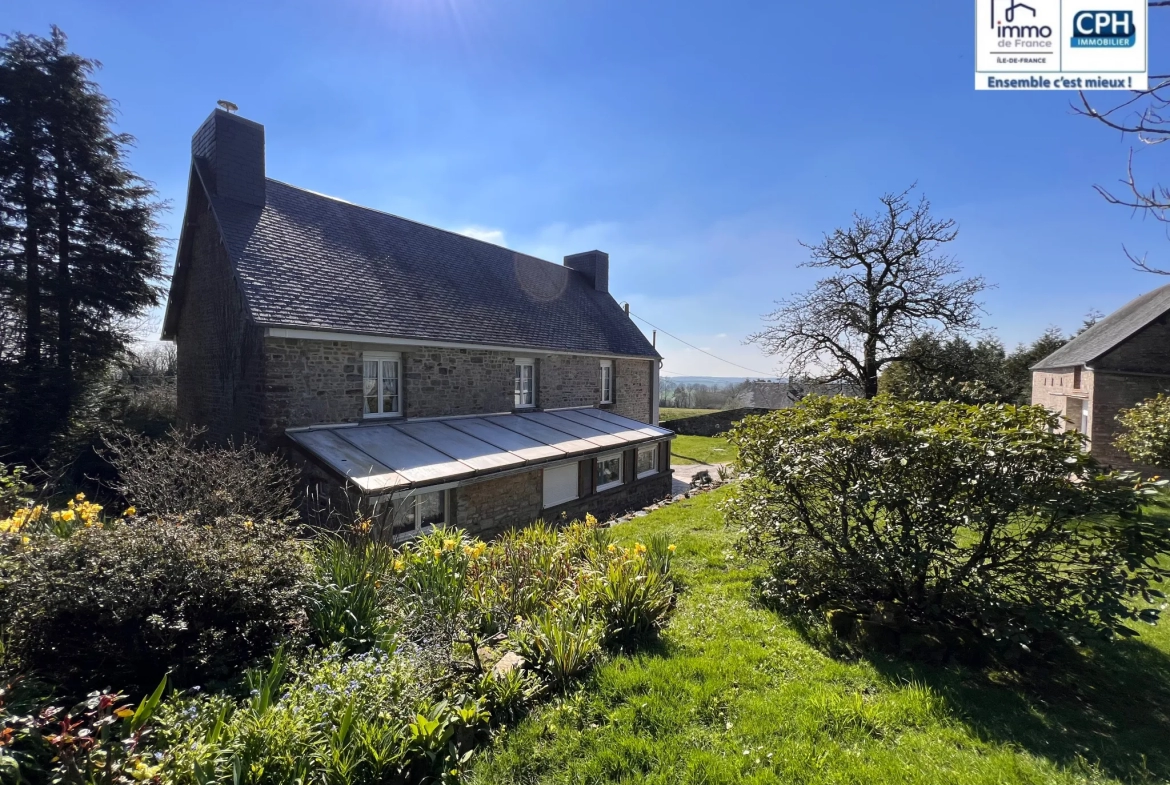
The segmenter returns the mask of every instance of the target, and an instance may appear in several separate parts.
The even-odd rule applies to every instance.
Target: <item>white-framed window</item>
[[[529,408],[535,406],[535,360],[526,358],[516,358],[515,366],[514,408]]]
[[[578,498],[579,468],[577,462],[547,468],[543,469],[543,507],[547,509]]]
[[[439,491],[419,493],[403,499],[398,503],[399,507],[393,511],[392,537],[394,541],[404,540],[426,532],[437,526],[448,524],[449,493],[446,489]]]
[[[612,360],[600,360],[601,388],[601,403],[606,404],[613,403],[613,364]]]
[[[366,417],[401,416],[401,357],[398,353],[366,352],[363,356],[364,377],[363,382],[363,413]]]
[[[636,476],[640,478],[657,473],[658,469],[658,445],[649,445],[638,449],[636,456]]]
[[[618,452],[598,457],[596,465],[596,490],[599,492],[622,485],[622,453]]]

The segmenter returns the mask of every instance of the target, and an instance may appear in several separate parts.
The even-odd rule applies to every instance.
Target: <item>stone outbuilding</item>
[[[671,493],[670,431],[657,427],[660,355],[609,292],[609,256],[599,250],[570,255],[559,264],[267,178],[264,126],[218,109],[194,133],[187,204],[161,337],[177,344],[179,422],[204,428],[212,441],[248,438],[290,455],[331,498],[342,498],[372,514],[398,540],[440,525],[456,525],[483,536],[542,518],[605,517],[660,500]]]
[[[1161,393],[1170,393],[1170,284],[1139,297],[1085,330],[1059,349],[1033,366],[1032,403],[1042,405],[1059,414],[1066,428],[1076,430],[1087,436],[1090,452],[1105,464],[1120,468],[1156,471],[1157,467],[1136,466],[1113,442],[1121,430],[1116,418],[1120,411]]]

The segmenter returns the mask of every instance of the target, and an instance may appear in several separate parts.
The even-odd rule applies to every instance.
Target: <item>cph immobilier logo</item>
[[[1144,89],[1148,86],[1147,65],[1147,6],[1145,0],[976,0],[976,90],[1056,89],[1083,90],[1098,89]]]

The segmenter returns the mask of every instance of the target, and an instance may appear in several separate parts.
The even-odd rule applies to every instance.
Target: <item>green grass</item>
[[[735,460],[737,456],[737,450],[723,437],[686,436],[680,435],[673,440],[671,454],[671,465],[678,465],[716,463],[727,463]]]
[[[673,408],[668,407],[666,408],[660,408],[660,422],[713,413],[721,410],[715,409],[705,409]]]
[[[779,616],[752,603],[753,573],[733,551],[733,534],[724,527],[717,505],[727,488],[664,508],[614,529],[622,541],[644,540],[662,531],[678,544],[675,568],[682,590],[675,615],[655,648],[629,656],[615,656],[598,668],[578,692],[547,704],[503,735],[475,766],[472,781],[481,785],[512,783],[669,783],[715,785],[728,783],[1024,783],[1160,782],[1170,777],[1170,627],[1147,628],[1140,639],[1097,648],[1046,675],[1021,679],[1005,674],[922,666],[878,658],[849,663],[825,656]]]

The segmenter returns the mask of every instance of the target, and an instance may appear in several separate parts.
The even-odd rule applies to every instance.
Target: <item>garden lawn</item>
[[[701,409],[664,407],[660,409],[660,414],[659,418],[660,422],[697,416],[714,413],[721,410],[715,409]]]
[[[671,453],[671,465],[726,463],[734,461],[737,456],[737,450],[724,437],[686,436],[680,435],[673,439]]]
[[[1161,782],[1170,778],[1170,628],[1144,628],[1140,639],[1094,649],[1048,672],[1021,678],[1006,674],[921,666],[879,658],[850,662],[831,659],[812,646],[790,623],[751,601],[753,573],[733,551],[734,534],[726,529],[716,505],[729,491],[725,488],[659,510],[613,529],[622,542],[643,541],[662,531],[678,544],[674,572],[682,587],[677,610],[658,644],[635,655],[611,657],[574,693],[545,705],[500,738],[472,770],[475,783],[702,783],[1002,783]]]

